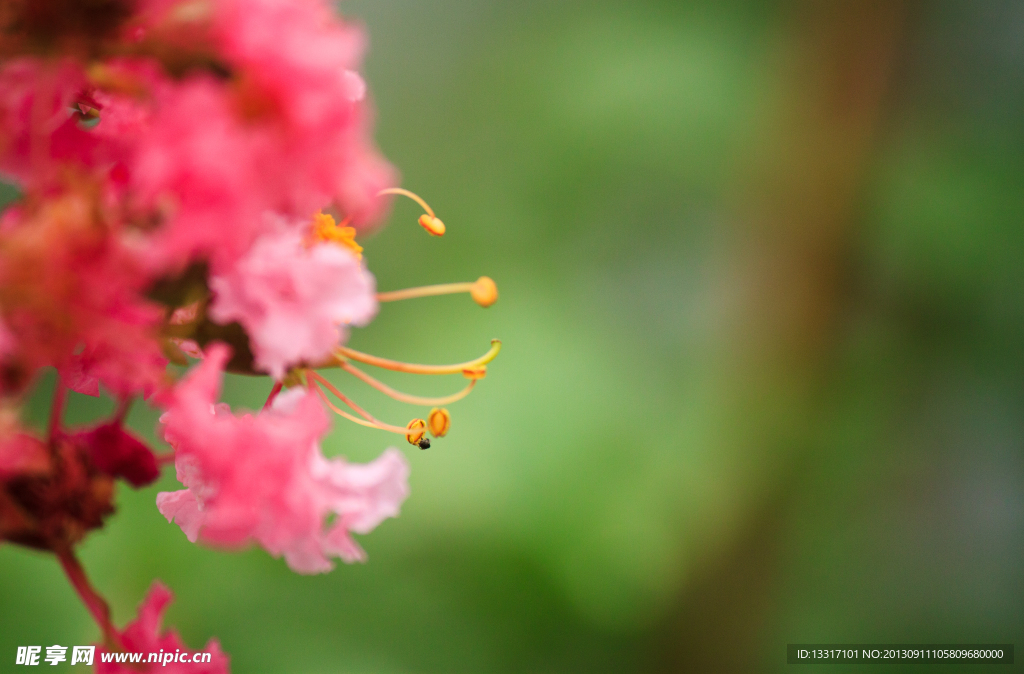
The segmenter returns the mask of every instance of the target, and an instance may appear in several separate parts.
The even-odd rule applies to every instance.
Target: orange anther
[[[451,423],[451,418],[449,412],[444,408],[438,408],[434,407],[430,412],[428,416],[428,426],[431,433],[435,438],[444,437],[450,429]]]
[[[463,369],[462,372],[465,378],[472,380],[479,380],[485,378],[487,369],[486,366],[480,366],[476,367],[472,367]]]
[[[438,218],[429,214],[422,214],[419,219],[419,224],[429,233],[434,236],[443,236],[446,230],[444,223]]]
[[[498,291],[495,282],[490,278],[486,276],[482,276],[473,283],[470,293],[473,300],[482,307],[488,307],[494,304],[498,298]]]
[[[419,445],[424,438],[425,434],[426,422],[421,419],[414,419],[407,424],[407,429],[415,432],[406,434],[406,438],[409,443],[415,445]]]
[[[334,218],[329,214],[319,212],[313,216],[309,240],[310,244],[327,242],[336,244],[349,249],[360,259],[363,248],[355,241],[356,229],[346,226],[347,220],[340,225],[336,224]]]

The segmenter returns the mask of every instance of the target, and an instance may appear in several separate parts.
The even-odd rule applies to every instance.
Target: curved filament
[[[476,359],[462,363],[450,365],[423,365],[401,362],[370,355],[342,346],[337,349],[335,353],[340,356],[339,360],[348,359],[389,370],[409,373],[438,375],[462,373],[465,369],[475,368],[490,362],[497,356],[501,348],[501,340],[494,339],[488,352]]]
[[[403,435],[408,434],[408,429],[387,424],[378,420],[354,403],[323,377],[314,372],[308,371],[310,388],[316,391],[332,411],[357,424]],[[351,415],[333,404],[320,387],[318,382],[329,390],[343,402],[363,417],[363,419]]]
[[[423,397],[402,393],[390,387],[346,362],[341,362],[340,367],[369,385],[396,400],[410,404],[428,406],[440,406],[450,404],[466,397],[472,390],[478,380],[471,380],[467,386],[459,392],[445,397]]]
[[[403,435],[408,434],[408,429],[391,426],[386,424],[370,422],[352,415],[339,408],[334,404],[330,400],[321,388],[317,384],[313,383],[311,387],[321,398],[330,409],[341,416],[351,421],[360,425]]]
[[[389,194],[406,196],[416,202],[432,217],[436,217],[436,215],[430,206],[420,197],[416,194],[406,189],[395,187],[397,188],[388,188],[380,190],[377,194],[377,196],[381,196]]]

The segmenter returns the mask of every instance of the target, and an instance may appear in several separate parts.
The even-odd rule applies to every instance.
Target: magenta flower
[[[95,140],[75,125],[75,119],[68,112],[86,81],[82,66],[69,59],[47,64],[33,58],[19,58],[5,63],[0,71],[0,122],[4,129],[4,143],[0,147],[0,170],[8,180],[15,180],[23,184],[42,177],[40,173],[49,174],[56,164],[32,162],[33,128],[42,123],[51,133],[48,150],[53,158],[61,160],[74,159],[77,163],[89,158],[96,147]]]
[[[156,458],[150,449],[138,439],[124,429],[120,422],[110,422],[75,435],[74,439],[83,449],[98,469],[108,475],[125,479],[135,488],[151,484],[159,475],[159,469]]]
[[[139,139],[129,170],[130,187],[142,200],[166,212],[167,225],[156,232],[147,253],[154,268],[178,268],[195,255],[207,257],[215,269],[224,268],[246,251],[260,231],[261,215],[270,205],[262,194],[259,176],[264,161],[255,154],[256,147],[266,144],[258,137],[266,131],[259,127],[241,126],[234,113],[229,93],[212,78],[196,76],[177,85],[160,78],[150,83],[156,106],[147,132]]]
[[[90,182],[79,185],[72,183],[51,191],[47,200],[5,213],[0,229],[0,305],[8,337],[14,337],[15,346],[7,348],[2,358],[29,372],[48,365],[60,369],[77,390],[95,395],[100,382],[119,398],[140,393],[147,396],[164,383],[166,362],[157,338],[164,311],[142,294],[148,282],[135,251],[120,238],[121,224],[107,217],[95,194],[89,194]],[[27,384],[28,380],[0,381],[0,388],[16,389]]]
[[[150,1],[146,21],[151,35],[173,34],[177,40],[194,44],[199,59],[212,50],[232,74],[236,85],[227,88],[214,76],[193,73],[181,81],[141,72],[137,74],[151,94],[152,114],[147,131],[141,135],[130,168],[131,183],[142,198],[166,210],[170,222],[156,237],[156,263],[176,269],[190,256],[200,254],[209,258],[215,271],[221,272],[263,232],[261,215],[267,210],[304,218],[333,201],[357,227],[376,221],[387,204],[377,193],[395,182],[395,172],[372,146],[365,84],[358,73],[365,39],[360,31],[339,21],[327,4],[318,0],[223,0],[208,5],[203,20],[183,23],[175,18],[176,3]]]
[[[377,220],[385,203],[376,198],[378,191],[395,183],[395,172],[370,144],[370,128],[365,99],[367,87],[358,73],[366,41],[362,30],[339,21],[329,4],[317,0],[225,0],[217,4],[211,22],[211,33],[230,66],[243,73],[239,99],[245,112],[257,119],[272,119],[278,126],[269,151],[275,156],[264,156],[259,165],[265,181],[277,187],[272,193],[280,195],[277,209],[303,216],[333,201],[357,226]]]
[[[322,456],[318,442],[330,425],[317,396],[298,388],[279,396],[272,407],[258,414],[233,415],[225,405],[214,406],[220,390],[221,369],[228,358],[228,349],[222,345],[211,345],[204,360],[168,397],[167,411],[161,418],[165,438],[174,448],[178,478],[188,489],[158,494],[157,506],[169,521],[176,521],[190,540],[235,548],[255,541],[274,556],[284,556],[290,568],[301,573],[325,572],[333,567],[328,557],[340,557],[348,562],[363,559],[363,551],[350,537],[350,532],[367,533],[385,518],[396,516],[407,494],[408,466],[402,454],[392,449],[366,466],[349,465],[342,459],[327,460]],[[325,524],[329,514],[337,517],[331,525]]]
[[[203,656],[192,662],[196,652],[188,648],[174,630],[161,632],[161,625],[166,608],[173,599],[173,595],[168,588],[158,581],[154,581],[138,611],[137,619],[116,635],[123,650],[113,651],[102,646],[98,647],[95,657],[95,670],[96,674],[206,674],[229,674],[229,659],[221,650],[217,639],[210,639],[201,651],[210,655],[208,663]],[[141,664],[117,663],[116,655],[141,654]],[[150,654],[159,654],[159,659],[155,663],[150,661]],[[186,654],[189,661],[183,661],[181,656]],[[105,658],[116,662],[104,662]]]

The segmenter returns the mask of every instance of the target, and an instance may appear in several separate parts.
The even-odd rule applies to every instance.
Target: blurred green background
[[[177,594],[167,619],[194,649],[218,637],[236,673],[783,671],[789,642],[1014,642],[1024,629],[1024,9],[1020,2],[744,2],[501,0],[352,1],[340,9],[367,25],[372,40],[366,71],[378,111],[378,143],[403,174],[403,185],[427,197],[449,228],[443,240],[424,236],[413,203],[397,202],[389,225],[364,244],[381,290],[493,276],[502,299],[486,311],[460,296],[385,305],[374,324],[353,334],[352,347],[416,362],[455,362],[482,353],[496,336],[505,348],[473,396],[452,406],[452,433],[424,453],[401,443],[412,464],[411,495],[400,516],[361,539],[370,561],[315,577],[298,576],[260,550],[226,553],[192,545],[153,506],[156,492],[178,488],[171,470],[151,489],[120,489],[118,513],[82,547],[83,562],[122,625],[157,577]],[[52,557],[7,545],[0,547],[0,652],[7,659],[19,644],[86,644],[98,634]],[[394,440],[338,419],[324,452],[369,461]],[[383,419],[401,423],[418,413],[336,373],[330,377]],[[267,381],[233,377],[224,396],[234,404],[256,409],[270,390]],[[456,391],[462,380],[381,376],[391,385],[424,395]],[[112,405],[75,395],[67,419],[85,423]],[[151,438],[157,415],[137,404],[131,424]],[[42,420],[51,377],[40,384],[33,418]],[[877,665],[840,671],[917,671],[921,668]],[[930,671],[972,671],[969,667],[931,666]]]

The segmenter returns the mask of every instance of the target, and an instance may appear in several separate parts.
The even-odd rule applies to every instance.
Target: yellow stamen
[[[477,281],[470,283],[451,283],[417,287],[394,291],[378,293],[377,298],[378,302],[386,302],[468,292],[474,301],[483,307],[489,307],[497,301],[498,293],[495,283],[488,277],[480,277]]]
[[[340,367],[369,385],[388,396],[401,402],[416,405],[444,405],[453,403],[467,396],[472,390],[477,381],[472,381],[460,392],[444,397],[421,397],[403,393],[395,390],[347,362],[341,361]]]
[[[381,196],[389,194],[400,195],[408,197],[418,203],[427,213],[419,218],[419,224],[425,228],[431,235],[438,236],[442,236],[446,230],[444,223],[436,216],[433,210],[421,197],[410,191],[400,188],[387,188],[380,191],[377,196]]]
[[[472,391],[477,381],[486,375],[486,365],[500,353],[501,341],[496,339],[491,341],[491,348],[481,357],[462,363],[447,365],[424,365],[401,362],[370,355],[340,345],[334,352],[334,361],[325,363],[320,366],[336,365],[381,392],[397,400],[412,404],[434,406],[429,413],[430,425],[422,419],[414,419],[404,428],[383,423],[358,406],[323,377],[312,370],[295,371],[305,375],[307,387],[318,394],[328,407],[341,416],[361,425],[404,435],[410,443],[425,449],[431,445],[425,434],[429,430],[434,437],[442,437],[449,432],[451,421],[450,414],[441,406],[460,400]],[[395,390],[351,364],[350,360],[400,372],[437,375],[462,373],[469,381],[467,386],[457,393],[442,397],[424,397],[407,394]],[[472,283],[452,283],[381,293],[376,296],[382,302],[421,297],[466,292],[482,307],[489,307],[498,300],[498,292],[494,281],[488,277],[481,277]],[[338,226],[331,215],[320,212],[313,216],[307,245],[325,242],[335,243],[348,248],[360,258],[363,249],[355,241],[355,229],[348,226],[348,218]],[[408,190],[398,187],[381,190],[377,196],[392,194],[405,196],[417,202],[427,212],[419,217],[419,222],[431,235],[440,236],[445,233],[445,225],[423,199]],[[324,389],[330,392],[357,414],[351,414],[333,403]]]
[[[360,259],[363,248],[355,241],[356,229],[347,226],[348,220],[343,221],[340,225],[336,224],[332,215],[319,212],[313,216],[312,227],[309,238],[311,244],[326,242],[337,244],[350,250]]]
[[[428,426],[432,435],[436,438],[444,437],[450,429],[451,423],[451,418],[449,413],[446,409],[434,407],[430,412],[428,416]]]
[[[420,430],[426,428],[426,422],[422,419],[414,419],[407,424],[407,429],[415,432],[405,434],[406,438],[409,443],[418,446],[425,436],[425,431]]]
[[[407,363],[382,358],[363,353],[340,345],[335,352],[342,362],[346,358],[385,369],[396,371],[420,374],[440,375],[460,373],[469,368],[475,368],[490,362],[497,356],[501,348],[501,341],[494,338],[491,342],[491,348],[482,356],[476,359],[462,363],[450,365],[423,365]]]

